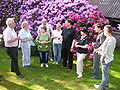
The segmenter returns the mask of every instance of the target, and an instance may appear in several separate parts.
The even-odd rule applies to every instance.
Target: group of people
[[[44,19],[43,18],[42,23],[38,28],[38,32],[37,30],[38,35],[35,40],[37,44],[38,52],[40,59],[41,67],[45,66],[44,65],[48,68],[49,67],[48,62],[49,59],[52,60],[52,51],[53,49],[54,63],[56,64],[60,63],[61,58],[61,54],[62,55],[63,63],[63,64],[60,68],[68,67],[67,70],[67,71],[71,71],[72,70],[73,60],[73,49],[76,48],[77,53],[76,72],[78,74],[77,78],[81,78],[83,75],[83,69],[84,63],[83,61],[87,55],[88,52],[87,47],[88,49],[89,40],[87,34],[88,34],[88,30],[86,29],[81,30],[80,33],[79,37],[76,36],[76,33],[75,28],[72,28],[72,21],[68,19],[68,20],[65,21],[65,26],[62,30],[62,27],[60,23],[56,24],[56,28],[54,31],[50,24],[48,24],[46,19]],[[31,46],[34,45],[33,41],[33,38],[29,30],[29,24],[27,21],[23,21],[21,25],[22,29],[19,32],[18,37],[14,29],[15,25],[14,19],[13,18],[9,18],[6,20],[7,28],[4,30],[3,35],[7,54],[10,56],[11,60],[11,72],[15,72],[18,77],[24,77],[21,73],[18,66],[18,46],[20,47],[21,46],[23,67],[29,67],[30,65],[30,58]],[[99,67],[101,62],[102,68],[102,81],[100,85],[96,85],[95,83],[94,87],[97,88],[103,89],[108,87],[108,76],[110,67],[114,59],[113,60],[115,45],[116,47],[116,40],[112,35],[112,29],[111,25],[108,25],[104,26],[104,30],[102,24],[96,24],[95,27],[95,31],[98,32],[98,36],[96,40],[93,54],[94,56],[93,62],[94,70],[92,73],[94,74],[91,78],[97,79],[98,77],[99,79]],[[18,44],[18,40],[19,41],[19,45]],[[62,50],[62,54],[61,53]]]

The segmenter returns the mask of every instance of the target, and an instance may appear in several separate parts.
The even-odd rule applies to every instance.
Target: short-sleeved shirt
[[[59,30],[53,30],[52,33],[54,37],[53,38],[53,43],[58,43],[56,44],[62,43],[62,34],[61,36],[62,30],[58,31]]]
[[[47,34],[51,35],[49,34],[52,33],[53,29],[51,25],[52,24],[47,24],[45,25],[47,29]],[[41,33],[41,27],[45,26],[42,24],[38,27],[38,31],[37,32],[38,34]]]
[[[12,29],[9,27],[7,27],[3,32],[3,36],[5,44],[5,47],[17,47],[18,45],[18,40],[15,41],[11,43],[8,43],[8,41],[17,37],[17,35],[14,29]]]
[[[78,45],[84,45],[89,44],[89,41],[87,36],[83,37],[83,38],[78,40]],[[76,48],[76,49],[78,53],[82,53],[87,54],[88,50],[87,48],[83,48],[80,47]]]
[[[74,28],[68,28],[70,29],[64,28],[61,35],[63,36],[62,47],[62,48],[66,49],[70,49],[72,44],[73,39],[76,39],[76,32]]]
[[[22,30],[19,31],[19,35],[17,35],[21,38],[19,39],[27,39],[31,37],[32,37],[32,36],[29,30],[20,29]],[[24,42],[19,41],[21,42],[19,42],[21,48],[26,48],[24,47],[30,48],[31,44],[31,40]]]

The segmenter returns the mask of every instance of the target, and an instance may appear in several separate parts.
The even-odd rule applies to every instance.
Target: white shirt
[[[45,25],[47,29],[47,32],[50,36],[50,34],[53,30],[52,26],[49,24],[47,24]],[[38,32],[38,35],[41,31],[41,27],[44,25],[42,23],[38,28],[37,34]]]
[[[111,37],[105,38],[107,39],[103,42],[102,49],[102,53],[106,55],[105,58],[105,63],[107,64],[115,59],[112,57],[114,56],[113,52],[114,54],[114,50],[116,46],[116,40],[113,36]]]
[[[85,35],[86,36],[81,36],[81,40],[85,37],[87,36]]]
[[[17,37],[17,35],[14,29],[12,29],[9,27],[8,27],[3,31],[3,35],[5,46],[6,47],[17,47],[18,45],[18,40],[15,41],[11,43],[6,42]]]
[[[62,43],[62,34],[61,36],[62,30],[58,31],[59,30],[54,30],[52,31],[53,37],[53,43]]]

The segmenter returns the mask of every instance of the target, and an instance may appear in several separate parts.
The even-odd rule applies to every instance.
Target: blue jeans
[[[93,61],[94,71],[94,75],[97,79],[99,75],[99,71],[100,61],[100,55],[98,53],[94,52],[93,54],[94,56]]]
[[[40,63],[48,63],[48,53],[50,52],[46,51],[39,51]]]
[[[62,43],[53,43],[53,48],[54,58],[54,62],[59,63],[61,58],[61,55]]]
[[[100,88],[103,89],[104,87],[108,87],[108,82],[109,74],[109,70],[112,63],[112,61],[107,64],[102,64],[102,81],[100,85]]]

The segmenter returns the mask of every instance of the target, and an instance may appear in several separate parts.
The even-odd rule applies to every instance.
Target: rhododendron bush
[[[64,26],[63,22],[64,24],[65,19],[69,18],[70,19],[72,20],[74,24],[73,25],[72,27],[76,28],[76,30],[78,33],[79,36],[79,31],[83,29],[83,28],[87,28],[89,33],[88,35],[91,42],[90,42],[88,50],[91,51],[93,46],[91,43],[92,42],[96,40],[97,34],[95,33],[93,28],[94,24],[99,23],[108,24],[109,22],[109,20],[105,18],[103,13],[101,12],[95,11],[97,8],[97,6],[94,6],[90,5],[88,1],[84,0],[2,0],[0,4],[0,24],[4,24],[5,26],[5,22],[6,18],[10,17],[14,17],[16,21],[16,26],[19,31],[22,21],[27,20],[30,24],[30,29],[33,36],[34,37],[38,36],[36,30],[37,32],[38,27],[41,23],[41,20],[44,18],[46,18],[49,24],[50,23],[54,29],[55,24],[59,22]]]

